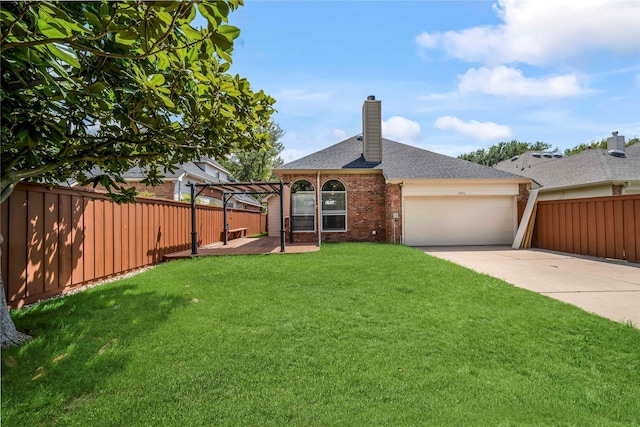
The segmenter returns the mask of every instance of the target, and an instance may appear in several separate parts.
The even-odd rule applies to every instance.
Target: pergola
[[[256,182],[252,181],[250,182],[205,183],[205,184],[190,182],[186,185],[190,187],[191,193],[192,240],[192,255],[198,255],[197,241],[196,204],[196,198],[207,188],[216,188],[222,190],[224,233],[224,245],[228,244],[229,225],[227,222],[227,204],[234,195],[261,195],[278,194],[280,198],[280,252],[285,252],[284,200],[283,195],[285,182]]]

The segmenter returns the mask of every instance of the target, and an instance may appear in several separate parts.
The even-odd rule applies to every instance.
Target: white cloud
[[[623,53],[636,54],[640,51],[640,27],[637,22],[640,11],[640,1],[602,0],[540,0],[536,1],[500,0],[494,7],[496,14],[504,23],[499,25],[474,27],[458,31],[436,32],[432,33],[424,32],[416,37],[416,41],[420,47],[425,49],[444,48],[447,53],[460,59],[495,64],[521,62],[537,65],[548,63],[554,59],[570,57],[583,52],[602,49]]]
[[[347,137],[346,131],[345,131],[341,129],[334,129],[333,132],[334,136],[340,141],[345,140]]]
[[[493,122],[480,122],[473,120],[466,122],[456,117],[448,116],[444,116],[437,119],[434,123],[433,127],[443,130],[453,130],[461,134],[480,140],[486,140],[507,138],[512,136],[512,131],[508,126],[500,125]]]
[[[493,68],[483,67],[477,69],[473,68],[467,71],[460,79],[458,87],[461,92],[477,92],[494,95],[505,96],[532,96],[555,97],[563,97],[580,95],[584,91],[574,74],[561,75],[542,78],[526,78],[520,70],[501,65]]]
[[[420,125],[416,122],[400,116],[394,116],[382,121],[382,131],[383,137],[391,139],[400,142],[411,144],[415,142],[420,135]]]
[[[442,37],[440,33],[435,33],[431,34],[424,32],[415,37],[415,40],[418,45],[423,48],[437,48],[441,42]]]

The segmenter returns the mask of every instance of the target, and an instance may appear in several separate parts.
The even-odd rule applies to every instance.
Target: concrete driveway
[[[483,247],[478,246],[466,247],[427,247],[419,249],[430,255],[447,260],[471,269],[503,280],[518,287],[524,288],[577,306],[585,310],[619,322],[631,321],[635,327],[640,327],[640,265],[626,263],[534,249],[515,250],[504,246]]]

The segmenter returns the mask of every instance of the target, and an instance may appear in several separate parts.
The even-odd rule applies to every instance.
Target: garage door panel
[[[513,220],[514,216],[513,197],[466,198],[462,199],[447,198],[407,197],[405,201],[405,243],[412,246],[429,245],[486,245],[509,244],[513,241]]]

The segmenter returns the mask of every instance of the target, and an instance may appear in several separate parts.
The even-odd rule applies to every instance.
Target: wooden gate
[[[627,195],[576,199],[545,201],[538,201],[532,246],[538,248],[598,257],[640,262],[640,195]]]

